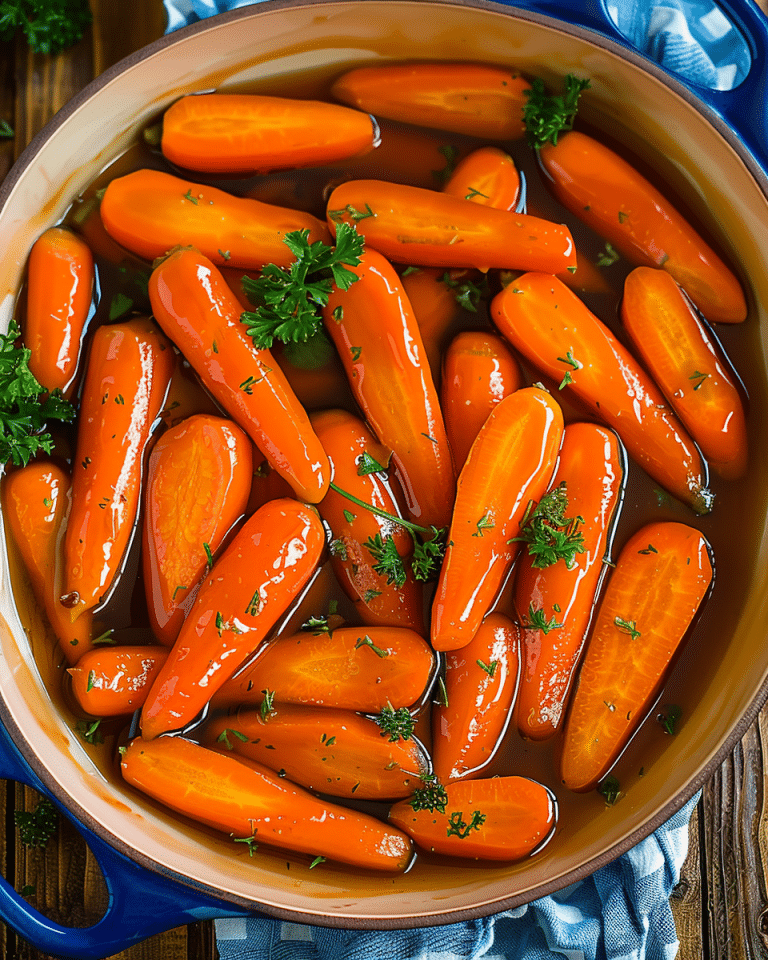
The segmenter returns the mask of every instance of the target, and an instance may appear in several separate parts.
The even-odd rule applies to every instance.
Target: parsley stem
[[[331,481],[329,485],[333,490],[347,499],[356,504],[383,518],[388,519],[404,527],[413,533],[433,534],[433,530],[413,523],[390,513],[358,498],[354,495],[344,490]]]

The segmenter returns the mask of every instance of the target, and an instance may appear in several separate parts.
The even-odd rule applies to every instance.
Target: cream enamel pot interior
[[[592,78],[582,114],[651,165],[707,229],[739,274],[748,293],[750,316],[740,333],[747,338],[754,367],[743,375],[750,394],[751,463],[727,521],[735,534],[733,551],[719,562],[734,569],[731,603],[718,624],[717,643],[696,652],[696,669],[683,657],[671,682],[685,707],[685,722],[677,737],[656,739],[643,774],[612,809],[595,794],[583,805],[581,817],[559,823],[558,838],[533,859],[512,865],[464,864],[451,868],[421,863],[402,877],[354,876],[339,866],[310,872],[299,863],[286,872],[284,855],[235,856],[229,838],[186,825],[108,777],[88,747],[69,726],[63,706],[45,685],[55,671],[31,656],[43,624],[28,596],[12,596],[8,556],[2,547],[0,714],[9,735],[3,772],[40,785],[83,826],[98,852],[122,913],[94,931],[58,932],[3,887],[1,915],[47,949],[73,956],[103,956],[126,943],[188,919],[254,910],[293,920],[346,927],[404,927],[457,921],[526,902],[573,882],[629,848],[679,808],[709,776],[756,715],[765,698],[768,673],[768,545],[766,538],[768,470],[764,456],[768,418],[766,336],[768,329],[768,208],[765,173],[748,146],[759,146],[761,129],[735,132],[717,113],[727,114],[745,91],[700,97],[624,46],[602,13],[570,10],[544,3],[510,6],[473,0],[462,4],[428,0],[377,0],[287,3],[270,1],[192,26],[156,43],[107,72],[82,93],[34,140],[0,189],[0,322],[5,329],[22,283],[28,249],[42,230],[60,220],[73,200],[111,160],[121,154],[151,118],[184,93],[317,69],[330,74],[346,65],[386,58],[484,61],[510,65],[553,82],[569,72]],[[764,33],[756,6],[740,4],[743,28],[755,51],[749,88],[756,97],[765,78]],[[151,897],[159,907],[144,925],[125,903]],[[150,894],[136,896],[145,881]]]

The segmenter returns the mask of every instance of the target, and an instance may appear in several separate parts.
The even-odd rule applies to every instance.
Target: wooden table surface
[[[689,856],[671,900],[681,944],[678,960],[752,960],[768,956],[768,900],[766,882],[768,863],[765,757],[768,746],[768,713],[766,709],[708,784],[691,823]],[[95,23],[80,43],[56,58],[31,53],[20,36],[12,43],[0,44],[0,122],[6,120],[16,133],[13,139],[0,140],[0,181],[29,141],[61,106],[104,69],[164,33],[165,17],[161,0],[90,0]],[[33,809],[37,800],[30,788],[0,781],[0,816],[4,816],[5,830],[0,836],[0,867],[17,890],[26,890],[31,903],[56,922],[88,925],[98,920],[106,906],[106,889],[92,854],[65,820],[44,851],[30,850],[19,842],[13,819],[13,809]],[[212,921],[173,930],[117,955],[122,960],[211,960],[217,956]],[[44,960],[48,955],[35,950],[0,923],[0,960]]]

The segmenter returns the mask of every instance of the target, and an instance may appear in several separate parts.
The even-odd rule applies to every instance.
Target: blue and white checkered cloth
[[[694,797],[653,834],[612,863],[585,880],[533,903],[478,920],[416,930],[392,931],[352,931],[302,925],[263,918],[224,919],[216,921],[217,946],[222,960],[480,960],[551,960],[560,956],[573,960],[673,960],[679,947],[669,899],[687,852],[689,820],[699,796]],[[732,89],[745,77],[750,65],[749,50],[739,32],[712,0],[610,0],[606,7],[616,27],[637,49],[687,80],[710,89]],[[169,32],[219,12],[245,6],[259,0],[165,0]]]

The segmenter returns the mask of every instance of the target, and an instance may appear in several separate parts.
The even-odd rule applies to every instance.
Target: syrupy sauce
[[[630,461],[626,493],[613,540],[613,559],[629,536],[649,520],[675,520],[694,525],[706,535],[715,555],[716,582],[703,611],[675,663],[657,702],[680,706],[682,727],[706,688],[706,673],[700,665],[719,660],[719,638],[730,629],[750,585],[763,503],[750,470],[743,480],[727,483],[712,474],[709,485],[716,496],[714,512],[701,519],[661,490],[637,465]],[[66,220],[78,231],[102,188],[114,177],[147,165],[180,173],[183,177],[272,203],[299,208],[324,219],[326,196],[335,183],[360,177],[393,180],[425,187],[440,187],[437,176],[447,163],[439,148],[452,145],[461,157],[482,143],[468,138],[382,121],[382,147],[371,155],[331,167],[234,180],[172,170],[157,150],[140,141],[114,162],[72,207]],[[561,735],[543,744],[526,741],[518,735],[513,715],[502,748],[482,775],[520,774],[543,782],[557,794],[560,828],[570,820],[593,817],[605,804],[598,794],[573,795],[560,784],[557,761]],[[152,642],[137,548],[136,536],[121,579],[99,619],[114,628],[117,642]],[[581,254],[595,263],[606,244],[555,202],[539,172],[534,152],[523,143],[505,144],[526,179],[529,211],[570,226]],[[150,312],[143,282],[152,266],[122,252],[117,263],[96,253],[100,298],[91,326],[109,321],[109,309],[117,293],[130,297],[137,312]],[[716,334],[743,383],[748,410],[766,409],[766,383],[759,359],[757,323],[719,327]],[[671,742],[656,718],[654,709],[619,759],[613,771],[625,797]],[[309,616],[323,614],[331,598],[338,602],[340,613],[354,623],[353,609],[326,564],[294,608],[280,621],[279,630],[297,630]],[[623,259],[602,269],[611,292],[581,297],[622,342],[627,342],[617,317],[623,282],[631,267]],[[51,653],[50,638],[33,631],[35,654],[53,699],[75,727],[79,711],[69,696],[63,667]],[[178,409],[167,403],[160,430],[178,421],[178,416],[217,409],[188,368],[182,365],[176,378],[185,402]],[[105,777],[119,780],[117,746],[128,735],[126,720],[103,722],[104,744],[86,747]],[[262,85],[255,92],[327,99],[330,82],[340,71],[311,75]],[[486,303],[476,312],[459,315],[454,331],[490,326]],[[568,420],[593,419],[562,392],[555,392]],[[74,433],[63,431],[58,439],[57,454],[66,459],[74,448]],[[355,407],[349,391],[313,405]],[[428,743],[429,725],[423,716],[417,732]],[[509,585],[497,605],[510,612]],[[556,833],[546,853],[556,856],[558,840]],[[542,379],[536,372],[526,368],[528,383]],[[435,858],[419,853],[420,863],[435,863]],[[755,435],[754,413],[748,415],[751,437]],[[15,584],[22,590],[23,576],[16,571]],[[385,813],[386,806],[372,805],[374,812]],[[646,172],[645,164],[628,157]],[[23,296],[19,317],[23,326]],[[615,148],[604,133],[597,134]],[[685,204],[672,197],[682,211]]]

